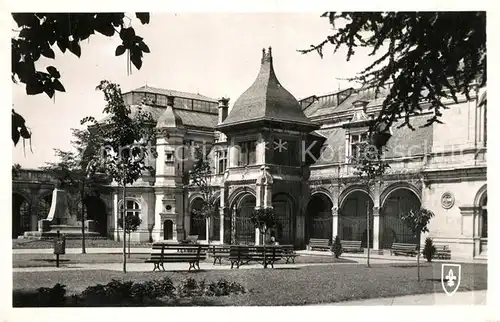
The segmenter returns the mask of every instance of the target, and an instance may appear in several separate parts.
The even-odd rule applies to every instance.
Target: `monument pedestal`
[[[70,214],[67,208],[67,204],[66,191],[57,188],[53,191],[51,207],[47,219],[43,219],[38,222],[38,231],[32,231],[24,232],[23,239],[51,239],[56,237],[58,232],[65,235],[67,239],[82,239],[82,231],[81,222],[77,221],[75,217]],[[96,230],[96,223],[92,220],[87,220],[85,223],[85,234],[86,238],[99,239],[99,238],[106,239],[105,237],[101,237],[99,233]]]

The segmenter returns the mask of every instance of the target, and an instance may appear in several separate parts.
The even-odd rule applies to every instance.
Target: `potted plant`
[[[427,237],[425,241],[425,245],[423,250],[423,254],[425,258],[426,258],[428,262],[432,262],[431,261],[434,256],[436,252],[436,248],[433,244],[433,242],[431,238],[429,237]]]

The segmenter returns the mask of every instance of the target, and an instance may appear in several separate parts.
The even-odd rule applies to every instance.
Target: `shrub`
[[[198,283],[195,279],[188,277],[190,278],[183,279],[180,284],[178,290],[178,295],[181,297],[189,297],[202,295],[202,290],[200,290]]]
[[[38,289],[34,291],[13,291],[13,307],[53,307],[64,306],[65,302],[65,298],[66,290],[64,285],[57,283],[51,288],[47,288],[43,287]]]
[[[331,251],[334,253],[335,257],[335,258],[339,258],[339,257],[342,253],[342,247],[339,236],[336,236],[334,242],[331,247]]]
[[[436,253],[436,248],[433,244],[433,242],[431,238],[429,237],[427,237],[425,241],[425,245],[423,250],[423,254],[425,258],[426,258],[428,262],[431,262],[432,258],[433,258],[435,253]]]

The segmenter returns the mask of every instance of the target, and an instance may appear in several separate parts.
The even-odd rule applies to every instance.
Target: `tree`
[[[269,207],[270,208],[262,208],[256,209],[252,212],[251,217],[251,221],[255,228],[258,228],[264,244],[266,243],[265,237],[267,236],[267,232],[271,229],[280,228],[280,223],[273,208]]]
[[[351,161],[355,169],[355,173],[359,178],[361,183],[367,188],[368,197],[374,186],[381,183],[385,172],[390,167],[387,161],[383,160],[382,155],[384,146],[376,146],[369,143],[377,141],[377,132],[368,132],[368,141],[369,142],[360,145],[359,150],[360,152],[358,156],[353,156]],[[367,266],[370,267],[370,213],[369,200],[366,205],[367,209]]]
[[[134,28],[130,25],[132,20],[123,13],[13,13],[12,16],[19,29],[15,30],[15,36],[11,38],[12,59],[11,64],[11,78],[14,83],[22,83],[26,85],[26,95],[36,95],[44,92],[51,98],[55,95],[55,91],[66,92],[61,80],[61,75],[55,66],[48,66],[45,71],[37,70],[35,64],[42,56],[51,59],[55,59],[55,43],[63,54],[68,50],[77,57],[81,56],[80,42],[88,38],[97,32],[108,37],[112,37],[118,34],[123,42],[115,49],[115,55],[119,56],[128,51],[128,58],[137,69],[141,69],[143,53],[150,53],[149,48],[140,36],[136,36]],[[31,133],[26,126],[24,118],[12,110],[12,140],[16,146],[20,138],[27,139],[31,138]],[[135,13],[142,24],[148,24],[150,20],[149,13]]]
[[[441,110],[447,109],[443,102],[446,98],[458,101],[457,95],[463,93],[468,99],[472,83],[479,81],[480,86],[486,85],[487,78],[486,67],[486,11],[471,12],[326,12],[321,17],[328,17],[333,27],[333,34],[317,45],[313,45],[308,49],[298,51],[304,53],[317,52],[323,57],[324,46],[330,44],[334,46],[333,54],[342,48],[347,48],[347,62],[353,56],[357,48],[367,48],[372,50],[370,56],[378,55],[378,58],[349,80],[359,82],[366,88],[374,88],[377,95],[382,93],[386,95],[377,121],[371,126],[375,127],[380,123],[385,123],[390,126],[397,119],[403,117],[404,121],[401,125],[413,128],[410,122],[411,116],[421,114],[424,105],[435,113],[424,126],[429,126],[435,122],[440,123]]]
[[[132,116],[130,107],[125,105],[119,85],[104,80],[95,88],[103,92],[107,103],[102,111],[110,116],[99,122],[93,116],[82,119],[81,124],[89,124],[89,129],[100,152],[89,156],[89,168],[101,168],[107,176],[118,184],[122,186],[122,202],[124,203],[122,219],[123,223],[122,227],[126,227],[125,219],[126,189],[127,184],[132,184],[147,172],[154,177],[154,168],[148,164],[147,155],[156,156],[156,150],[150,146],[155,140],[154,121],[151,114],[144,112],[140,107]],[[124,229],[123,236],[123,271],[126,272],[126,233]]]
[[[125,231],[129,238],[128,239],[128,256],[130,259],[130,240],[131,232],[132,232],[136,231],[141,224],[142,223],[142,219],[135,215],[129,214],[125,215],[125,220],[119,220],[118,223],[119,227],[123,229],[125,222]]]
[[[280,223],[272,206],[267,208],[262,208],[256,209],[252,212],[251,217],[251,221],[255,228],[259,228],[260,236],[263,241],[263,245],[265,245],[266,241],[265,239],[269,230],[275,228],[279,228],[281,224]],[[264,268],[266,268],[268,264],[266,258],[266,251],[264,251]]]
[[[425,240],[425,243],[424,248],[422,252],[424,256],[428,262],[431,262],[436,252],[436,248],[433,243],[433,240],[429,237],[428,236]]]
[[[76,213],[81,222],[82,234],[82,253],[86,253],[85,244],[85,200],[91,196],[98,196],[109,191],[104,184],[106,180],[99,171],[101,169],[94,167],[89,167],[90,157],[96,153],[96,146],[91,134],[88,130],[71,129],[75,140],[71,142],[75,151],[63,151],[59,149],[55,149],[55,153],[59,160],[56,162],[48,162],[41,169],[54,173],[61,187],[65,189],[68,193],[67,198],[68,208],[71,213]]]
[[[427,227],[432,217],[434,217],[434,213],[429,210],[424,208],[416,209],[417,210],[412,209],[407,213],[401,215],[401,218],[410,229],[413,233],[417,240],[417,278],[420,282],[420,245],[421,244],[420,240],[421,234],[429,231]]]
[[[195,162],[192,168],[188,173],[189,181],[188,186],[194,189],[202,195],[201,208],[191,210],[195,215],[205,219],[207,226],[207,238],[210,242],[210,230],[211,222],[214,217],[219,215],[219,206],[217,203],[217,197],[213,188],[210,183],[213,174],[211,162],[206,156],[202,147],[195,147],[193,155],[195,159]]]
[[[331,248],[331,251],[334,253],[335,257],[335,258],[339,258],[343,251],[342,252],[342,247],[340,237],[337,235],[335,238]]]

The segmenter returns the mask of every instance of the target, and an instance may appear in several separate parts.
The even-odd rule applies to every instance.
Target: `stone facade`
[[[429,236],[438,244],[450,245],[453,255],[470,258],[487,255],[486,162],[486,100],[477,100],[484,90],[473,90],[468,101],[464,96],[457,102],[447,102],[449,109],[443,111],[442,124],[421,127],[432,114],[426,113],[410,119],[415,131],[406,127],[398,128],[400,121],[393,125],[385,156],[391,166],[381,184],[368,190],[359,181],[348,158],[356,152],[356,143],[362,141],[366,128],[363,124],[374,117],[380,108],[383,98],[377,97],[369,90],[347,89],[323,96],[311,96],[299,102],[278,82],[272,64],[271,49],[263,52],[260,73],[253,85],[237,100],[230,112],[227,98],[216,100],[198,95],[145,87],[125,94],[126,102],[133,106],[145,98],[149,100],[144,106],[158,119],[157,160],[150,160],[157,170],[154,178],[146,177],[127,189],[127,200],[133,201],[126,211],[136,211],[144,221],[132,239],[137,241],[166,240],[179,241],[193,234],[210,243],[261,243],[259,232],[249,225],[249,213],[256,208],[274,207],[285,228],[273,233],[280,242],[304,248],[310,238],[333,238],[337,235],[344,239],[361,240],[367,245],[366,213],[370,212],[370,247],[376,250],[389,248],[392,242],[415,242],[414,238],[398,218],[400,213],[414,207],[424,207],[436,213],[429,226],[430,233],[422,236],[422,240]],[[210,183],[218,197],[220,216],[207,223],[192,218],[191,211],[201,196],[196,190],[186,188],[186,175],[194,161],[188,157],[193,145],[204,145],[215,170]],[[121,205],[121,192],[118,188],[106,201],[108,208],[108,235],[119,240],[120,230],[115,228]],[[14,192],[29,196],[29,188],[19,185]]]

